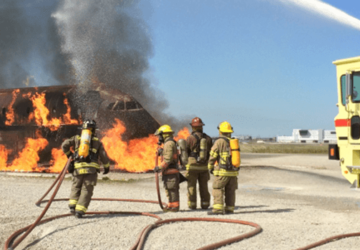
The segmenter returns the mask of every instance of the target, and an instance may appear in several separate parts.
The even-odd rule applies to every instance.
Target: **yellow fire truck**
[[[342,174],[352,185],[352,187],[360,188],[360,56],[335,61],[332,63],[336,65],[337,73],[338,105],[338,113],[334,120],[337,139],[337,144],[329,144],[329,159],[339,160],[341,168]]]

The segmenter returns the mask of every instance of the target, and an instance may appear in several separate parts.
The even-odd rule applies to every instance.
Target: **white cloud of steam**
[[[134,97],[156,119],[161,123],[167,123],[176,124],[183,127],[185,122],[177,119],[165,112],[168,106],[168,102],[164,97],[161,90],[156,88],[145,75],[149,68],[149,59],[153,53],[150,32],[138,5],[139,1],[129,0],[60,0],[57,10],[52,14],[58,29],[61,39],[61,50],[67,57],[70,62],[74,81],[81,93],[90,89],[93,82],[101,82],[112,88],[117,89]],[[83,107],[83,108],[92,112],[92,107]]]
[[[323,2],[319,0],[278,0],[281,2],[287,4],[294,4],[314,13],[325,17],[354,28],[360,30],[360,20],[354,17],[339,9],[334,7],[327,3]]]
[[[94,0],[86,1],[76,1],[64,0],[58,11],[52,14],[52,17],[54,17],[59,28],[60,33],[64,39],[62,46],[62,51],[71,55],[71,63],[75,70],[76,76],[78,83],[85,83],[91,80],[90,77],[94,56],[95,47],[107,47],[109,42],[107,39],[103,39],[103,34],[99,31],[106,30],[106,26],[111,27],[109,23],[104,22],[104,20],[112,20],[115,13],[116,2],[110,0],[108,4],[102,4],[100,9],[99,7],[95,14],[94,7],[96,4]],[[111,13],[107,19],[105,15]],[[91,28],[91,26],[100,26],[96,28]]]

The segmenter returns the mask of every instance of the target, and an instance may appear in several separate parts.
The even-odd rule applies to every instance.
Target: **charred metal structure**
[[[32,101],[28,98],[29,94],[33,95],[37,94],[45,94],[46,103],[45,106],[49,110],[48,119],[56,118],[60,118],[67,113],[68,106],[63,102],[66,97],[71,110],[71,118],[78,120],[80,125],[82,119],[94,119],[97,123],[99,129],[96,133],[98,137],[102,137],[101,131],[112,128],[115,118],[120,120],[126,125],[126,132],[122,135],[122,139],[126,141],[135,138],[141,138],[153,133],[159,127],[159,123],[142,107],[140,103],[131,96],[116,89],[107,88],[104,84],[99,84],[84,92],[77,86],[60,86],[25,88],[20,88],[14,99],[13,92],[16,89],[0,89],[0,144],[11,150],[8,160],[10,163],[25,146],[26,138],[38,138],[39,134],[49,142],[46,148],[39,153],[41,164],[47,164],[51,159],[51,148],[59,148],[63,140],[81,132],[79,125],[67,124],[61,124],[57,130],[53,131],[47,126],[40,125],[36,124],[35,119],[31,119],[34,109]],[[11,125],[6,124],[8,111],[12,106],[14,119]]]

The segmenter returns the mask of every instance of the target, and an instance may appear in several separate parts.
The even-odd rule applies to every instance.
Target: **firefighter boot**
[[[208,215],[223,215],[224,213],[224,211],[222,210],[216,210],[212,209],[214,210],[207,212]]]
[[[193,201],[188,201],[188,205],[189,209],[194,210],[196,210],[196,200],[195,202]]]
[[[234,214],[234,206],[226,206],[225,209],[225,214]]]
[[[76,211],[75,213],[75,217],[79,219],[81,219],[83,217],[84,213],[80,211]]]
[[[179,211],[179,207],[170,207],[166,206],[163,208],[163,212],[178,212]]]
[[[74,215],[75,215],[75,207],[70,207],[70,213]]]
[[[179,210],[179,201],[175,201],[177,202],[169,202],[163,209],[164,212],[178,212]]]

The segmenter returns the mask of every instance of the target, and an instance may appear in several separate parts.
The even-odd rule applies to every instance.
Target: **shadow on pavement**
[[[256,213],[283,213],[292,212],[296,209],[289,208],[287,209],[281,209],[265,210],[249,211],[244,211],[234,212],[234,214],[239,214]]]

